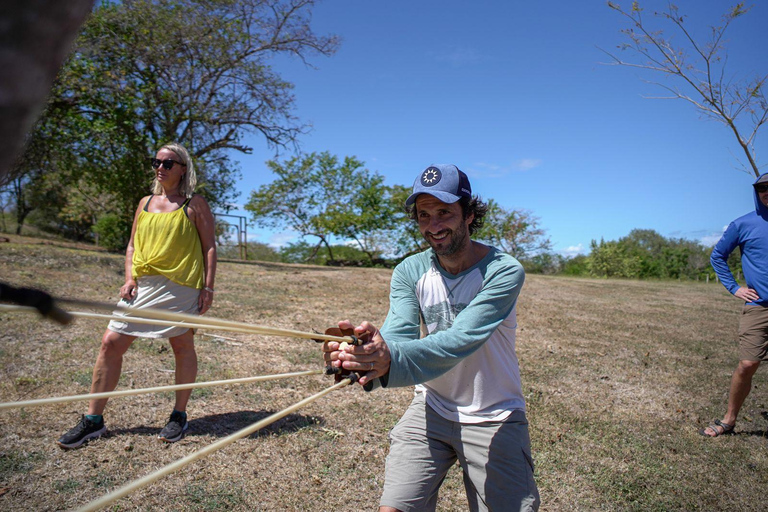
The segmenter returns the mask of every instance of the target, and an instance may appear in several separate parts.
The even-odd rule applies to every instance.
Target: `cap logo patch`
[[[421,177],[421,182],[422,186],[426,187],[430,187],[435,185],[441,181],[442,175],[441,171],[436,167],[430,165],[423,173]]]

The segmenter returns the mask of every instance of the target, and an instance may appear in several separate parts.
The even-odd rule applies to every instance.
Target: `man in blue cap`
[[[341,330],[353,330],[365,343],[360,346],[342,346],[334,341],[324,343],[324,359],[334,366],[361,374],[360,383],[368,389],[375,386],[396,387],[415,385],[415,398],[391,433],[380,511],[435,511],[439,487],[451,466],[458,460],[463,472],[470,510],[537,510],[540,500],[534,477],[524,400],[515,348],[516,302],[524,280],[524,270],[515,258],[469,238],[482,226],[487,207],[472,191],[467,176],[454,165],[436,164],[427,167],[416,179],[406,205],[430,248],[406,259],[394,269],[391,284],[389,313],[380,331],[368,321],[355,326],[347,320],[339,323]]]
[[[752,378],[761,362],[768,359],[768,173],[764,173],[753,184],[755,210],[731,222],[711,253],[711,263],[719,279],[729,292],[745,302],[739,322],[739,363],[732,376],[727,411],[722,420],[715,420],[713,424],[699,431],[702,436],[715,437],[733,433],[738,414],[751,389]],[[742,266],[746,285],[742,287],[735,280],[727,264],[728,257],[738,245],[740,249]]]

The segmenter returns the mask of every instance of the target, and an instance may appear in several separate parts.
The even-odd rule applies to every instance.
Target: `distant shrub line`
[[[709,261],[711,249],[697,242],[680,238],[667,238],[652,230],[636,229],[617,241],[593,240],[590,245],[590,253],[570,257],[551,252],[541,252],[533,256],[520,259],[527,273],[534,274],[611,278],[695,280],[716,279]],[[304,240],[277,248],[258,242],[248,242],[247,247],[247,260],[310,264],[345,267],[393,267],[402,260],[402,256],[397,258],[372,257],[357,248],[346,245],[332,245],[333,260],[329,258],[328,251],[321,251]],[[231,259],[240,259],[240,249],[235,246],[219,246],[219,257]],[[728,262],[737,278],[741,278],[741,267],[739,255],[736,251]]]

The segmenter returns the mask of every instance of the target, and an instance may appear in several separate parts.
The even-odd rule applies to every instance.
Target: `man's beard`
[[[456,231],[448,230],[448,236],[440,242],[442,247],[436,246],[437,242],[433,240],[431,236],[426,238],[429,244],[438,256],[449,256],[455,254],[465,246],[468,235],[468,230],[466,224],[462,222]]]

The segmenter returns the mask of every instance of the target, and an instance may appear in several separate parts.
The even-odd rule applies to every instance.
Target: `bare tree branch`
[[[609,1],[608,5],[627,19],[632,27],[621,31],[630,41],[618,46],[621,51],[629,50],[641,58],[641,62],[624,60],[613,53],[600,49],[612,59],[610,64],[636,68],[663,75],[683,83],[690,93],[664,83],[647,81],[672,93],[672,98],[685,100],[690,103],[703,115],[726,125],[735,137],[755,177],[760,175],[754,144],[759,129],[768,119],[768,107],[764,87],[768,75],[758,75],[746,82],[729,78],[726,69],[728,63],[724,34],[735,19],[746,14],[751,8],[744,8],[744,3],[738,3],[722,16],[722,25],[711,27],[711,38],[704,43],[697,41],[684,24],[685,17],[680,15],[676,6],[669,3],[666,11],[653,13],[655,17],[672,24],[674,30],[683,35],[684,43],[677,46],[665,38],[663,30],[651,30],[642,15],[643,10],[636,0],[627,12],[616,3]],[[695,58],[693,63],[689,63],[689,51]]]

